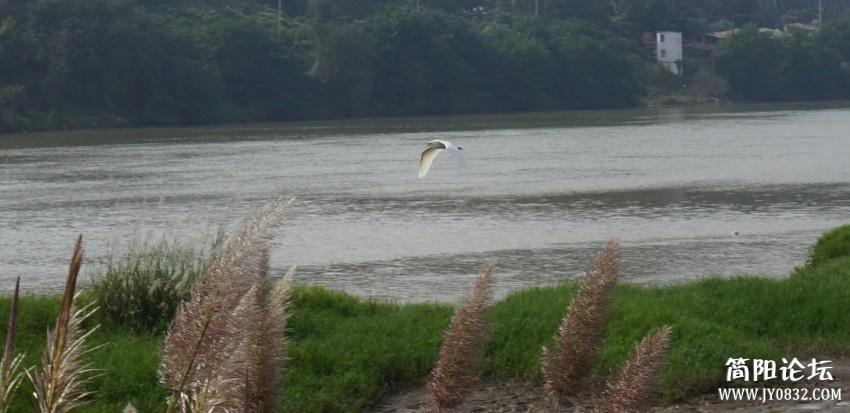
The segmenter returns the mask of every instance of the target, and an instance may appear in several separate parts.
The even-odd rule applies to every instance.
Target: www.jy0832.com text
[[[718,391],[720,401],[759,401],[763,403],[773,401],[826,401],[841,400],[841,388],[816,388],[812,389],[806,388],[719,388]]]

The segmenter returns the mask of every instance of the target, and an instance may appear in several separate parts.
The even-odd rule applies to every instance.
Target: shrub
[[[106,318],[117,324],[138,332],[163,333],[174,315],[179,304],[187,298],[192,285],[206,267],[209,252],[205,249],[163,239],[156,242],[141,241],[137,238],[131,242],[125,253],[118,255],[109,253],[105,259],[105,270],[102,276],[94,281],[87,291],[91,299],[101,310]],[[222,236],[220,231],[212,240],[210,250],[221,242]]]

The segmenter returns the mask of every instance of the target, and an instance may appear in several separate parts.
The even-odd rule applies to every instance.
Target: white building
[[[662,31],[656,33],[656,54],[657,62],[672,73],[683,76],[683,68],[682,61],[683,57],[682,46],[682,36],[681,32]]]

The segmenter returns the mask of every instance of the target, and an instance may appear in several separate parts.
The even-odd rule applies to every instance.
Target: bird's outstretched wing
[[[419,170],[418,177],[421,178],[425,176],[430,168],[435,158],[443,149],[439,148],[428,147],[421,152],[419,166]]]
[[[448,151],[454,159],[458,167],[464,169],[467,167],[462,153],[460,149],[452,145],[448,145],[447,148]]]

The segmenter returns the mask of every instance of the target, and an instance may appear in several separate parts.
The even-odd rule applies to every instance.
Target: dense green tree
[[[304,98],[313,84],[306,74],[307,68],[305,62],[297,56],[284,43],[277,40],[273,25],[268,19],[256,18],[235,13],[219,19],[209,31],[213,42],[215,60],[219,72],[227,101],[244,111],[243,115],[230,111],[232,115],[249,120],[286,120],[308,117],[309,113],[302,110],[314,106]]]
[[[429,114],[465,112],[469,96],[479,90],[474,86],[478,79],[460,51],[466,48],[463,43],[474,37],[466,33],[462,18],[424,10],[419,12],[394,8],[386,8],[368,21],[369,30],[377,41],[374,68],[373,97],[383,113],[392,114]]]
[[[602,108],[635,105],[647,86],[659,81],[656,71],[638,57],[640,35],[647,30],[672,29],[692,34],[728,28],[760,13],[755,0],[678,0],[420,0],[418,13],[412,0],[214,0],[0,0],[0,131],[108,125],[181,125],[236,121],[301,119],[318,117],[444,114],[572,108]],[[699,90],[692,93],[694,100],[713,98],[728,87],[729,95],[752,100],[847,98],[850,94],[850,16],[825,25],[820,32],[772,36],[749,25],[721,43],[712,59],[714,73],[702,70]],[[804,15],[801,2],[787,1],[784,16],[759,16],[776,23]],[[484,7],[485,13],[471,11],[472,7]]]
[[[307,7],[310,16],[322,22],[326,22],[335,19],[343,18],[350,19],[363,19],[371,15],[384,6],[388,6],[406,4],[409,10],[413,0],[309,0]]]
[[[0,64],[0,86],[7,84],[31,84],[40,79],[44,72],[35,57],[34,50],[35,46],[28,31],[12,17],[8,17],[0,23]]]
[[[720,42],[714,54],[714,65],[715,71],[725,78],[732,92],[746,99],[768,101],[781,99],[787,95],[784,88],[787,84],[788,49],[770,32],[761,32],[755,24],[750,24]]]
[[[39,116],[37,108],[39,90],[38,86],[45,73],[44,65],[36,59],[35,43],[25,25],[21,25],[12,17],[6,17],[0,24],[0,132],[33,129],[33,124],[29,118],[33,115]]]
[[[507,26],[495,24],[488,27],[484,30],[488,43],[495,53],[492,63],[484,73],[487,80],[487,88],[490,92],[492,101],[491,109],[502,111],[523,111],[558,107],[557,99],[550,94],[553,85],[554,67],[548,50],[536,39],[526,33]]]
[[[611,3],[615,17],[618,21],[625,22],[642,31],[646,31],[667,30],[671,29],[671,20],[674,16],[674,8],[671,0],[612,0]]]
[[[783,34],[767,31],[761,31],[754,25],[748,25],[720,43],[713,57],[715,71],[726,80],[732,94],[745,99],[764,101],[842,99],[850,97],[850,76],[846,59],[850,51],[844,42],[850,40],[850,24],[845,18],[824,26],[820,32],[793,29]]]
[[[821,55],[820,59],[825,62],[824,65],[829,74],[836,78],[835,82],[840,84],[839,88],[841,92],[840,97],[845,98],[850,97],[850,14],[846,14],[841,18],[828,23],[817,34],[813,41],[821,46]]]
[[[39,0],[33,7],[29,23],[37,43],[36,56],[48,69],[40,89],[47,99],[72,110],[84,111],[99,110],[119,114],[131,113],[134,108],[135,91],[140,91],[150,86],[146,80],[150,73],[157,71],[158,60],[149,54],[146,41],[148,28],[129,0]]]
[[[217,19],[218,13],[189,10],[167,9],[160,14],[145,14],[146,21],[150,28],[146,37],[146,50],[139,51],[154,63],[141,79],[135,92],[136,110],[133,118],[136,124],[150,125],[200,124],[228,119],[222,114],[225,104],[224,87],[214,59],[215,49],[211,41],[214,37],[207,33],[204,23],[211,24]]]
[[[596,29],[582,21],[569,20],[552,27],[549,42],[555,66],[555,90],[559,98],[570,108],[587,108],[620,107],[634,105],[638,97],[642,92],[639,82],[638,60],[631,42],[605,31]]]
[[[818,32],[816,41],[831,52],[839,56],[842,61],[850,61],[850,12],[841,18],[828,23]]]
[[[808,100],[837,99],[846,97],[843,75],[841,71],[841,63],[837,55],[828,52],[821,42],[819,37],[813,36],[811,32],[801,30],[792,31],[781,39],[784,43],[788,52],[787,77],[787,84],[784,89],[788,92],[787,98],[797,100]]]
[[[543,0],[496,0],[494,7],[497,15],[500,15],[500,19],[504,21],[510,21],[512,17],[519,17],[532,16],[535,11],[535,6],[539,7],[539,3]]]
[[[348,116],[368,115],[372,113],[373,73],[373,62],[376,53],[377,41],[360,23],[321,25],[318,30],[319,38],[315,61],[310,73],[317,79],[324,83],[328,101],[332,103],[337,115]]]
[[[544,18],[552,20],[560,20],[568,18],[580,19],[589,21],[599,25],[605,26],[609,22],[609,18],[613,15],[613,10],[610,0],[539,0],[539,4],[540,12]]]

